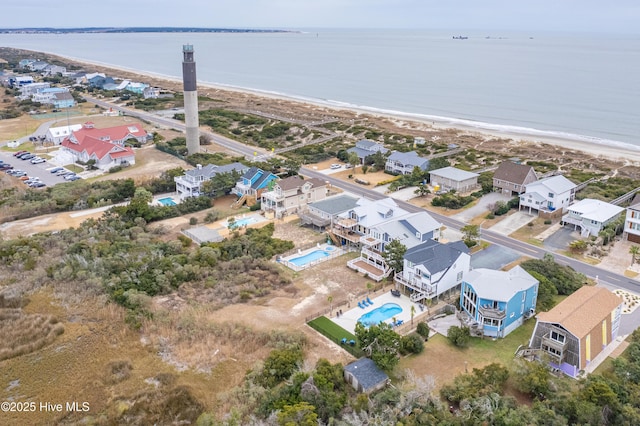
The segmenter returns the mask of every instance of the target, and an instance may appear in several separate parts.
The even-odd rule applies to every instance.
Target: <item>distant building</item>
[[[210,180],[216,175],[224,173],[236,173],[240,175],[244,174],[249,168],[241,163],[236,162],[226,165],[219,166],[214,164],[210,164],[203,166],[199,164],[193,169],[186,171],[184,175],[173,177],[176,184],[176,188],[178,195],[181,199],[186,197],[199,196],[201,193],[201,185]]]
[[[45,136],[45,141],[55,143],[53,144],[58,145],[67,137],[74,131],[80,130],[83,127],[82,124],[74,124],[74,125],[55,127],[50,127],[47,132]]]
[[[359,164],[364,164],[366,157],[373,155],[377,152],[382,152],[380,153],[385,154],[389,151],[381,144],[367,139],[363,139],[355,143],[355,147],[348,149],[346,153],[357,153],[359,160]]]
[[[277,181],[271,190],[263,192],[261,196],[261,211],[273,213],[276,218],[282,218],[283,216],[295,213],[305,208],[308,203],[320,201],[326,199],[327,189],[327,185],[325,181],[317,178],[313,178],[305,180],[298,176],[291,176]]]
[[[574,226],[574,229],[579,229],[582,237],[587,237],[593,235],[597,236],[604,227],[608,224],[615,221],[622,213],[626,209],[600,200],[590,199],[584,199],[571,205],[567,208],[568,213],[562,217],[562,225],[570,224]]]
[[[429,171],[431,185],[440,188],[440,190],[455,190],[458,192],[466,192],[474,190],[478,187],[478,180],[479,174],[463,170],[451,166],[440,169]]]
[[[407,175],[412,173],[416,166],[422,171],[426,171],[430,162],[425,158],[420,157],[415,151],[405,152],[399,152],[395,151],[389,156],[385,164],[385,170],[390,173]]]
[[[530,213],[535,213],[539,215],[552,214],[557,211],[560,214],[564,213],[569,205],[574,202],[576,184],[561,175],[558,175],[547,178],[538,180],[527,185],[525,193],[520,196],[519,210],[526,210]]]
[[[518,164],[511,161],[505,161],[499,165],[494,173],[493,180],[493,186],[494,190],[500,192],[505,195],[512,196],[516,196],[524,193],[528,184],[537,181],[537,176],[532,166],[522,164]]]
[[[626,211],[626,216],[624,230],[624,236],[626,240],[636,243],[640,243],[640,194],[636,194],[630,205]]]

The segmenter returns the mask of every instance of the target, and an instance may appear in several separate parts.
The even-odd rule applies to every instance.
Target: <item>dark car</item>
[[[36,155],[34,154],[28,153],[30,154],[26,154],[22,156],[20,156],[21,161],[22,160],[29,160],[36,157]]]
[[[9,170],[13,169],[13,166],[7,163],[2,163],[4,164],[0,165],[0,170],[6,171]]]
[[[52,169],[51,168],[50,173],[57,173],[62,171],[65,169],[62,167],[56,167]]]
[[[45,187],[46,185],[45,183],[41,182],[36,182],[29,185],[29,186],[33,188],[38,188]]]
[[[14,157],[17,157],[27,153],[29,152],[25,150],[21,150],[13,154]]]

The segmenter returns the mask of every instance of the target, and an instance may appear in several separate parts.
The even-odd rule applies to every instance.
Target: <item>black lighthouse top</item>
[[[195,91],[197,87],[196,80],[196,65],[194,59],[194,52],[193,45],[183,45],[183,87],[185,91]]]

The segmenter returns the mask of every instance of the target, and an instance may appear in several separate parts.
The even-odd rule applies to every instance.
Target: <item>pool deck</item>
[[[316,246],[285,257],[280,259],[279,262],[295,271],[300,271],[342,255],[346,252],[337,246],[324,243]],[[290,262],[291,259],[295,259],[316,251],[317,250],[322,250],[330,253],[330,255],[316,260],[310,261],[309,263],[302,265],[296,265]]]
[[[373,304],[368,306],[363,309],[357,306],[359,300],[355,300],[351,302],[352,308],[336,318],[336,309],[330,319],[344,329],[353,333],[358,319],[364,314],[370,312],[386,303],[394,303],[398,305],[402,308],[402,312],[394,316],[398,320],[402,320],[405,324],[411,322],[411,306],[415,306],[415,311],[414,320],[421,312],[419,304],[410,301],[409,297],[402,295],[398,297],[393,296],[389,291],[379,296],[371,299]],[[392,323],[392,317],[383,322]],[[360,299],[366,299],[366,296]]]
[[[253,221],[244,225],[234,226],[234,229],[246,226],[246,227],[250,227],[252,225],[260,223],[269,220],[257,213],[249,214],[244,214],[233,216],[236,222],[248,219],[253,219]],[[228,218],[222,222],[221,225],[228,229],[229,225]]]

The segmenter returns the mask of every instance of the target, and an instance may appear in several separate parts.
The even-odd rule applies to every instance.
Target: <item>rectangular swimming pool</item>
[[[252,224],[257,222],[257,218],[251,216],[249,217],[243,218],[236,220],[232,223],[227,222],[227,228],[232,229],[239,228],[247,225]]]
[[[302,256],[287,260],[294,265],[302,267],[314,261],[328,257],[330,255],[327,251],[323,250],[315,250]]]

